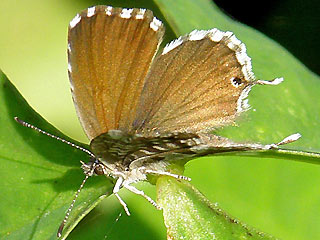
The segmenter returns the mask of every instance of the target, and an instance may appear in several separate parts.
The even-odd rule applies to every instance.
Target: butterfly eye
[[[94,173],[98,175],[104,175],[104,171],[103,171],[102,167],[97,166],[94,170]]]
[[[231,80],[232,85],[237,88],[238,87],[241,85],[242,85],[243,82],[241,78],[237,77],[232,77]]]

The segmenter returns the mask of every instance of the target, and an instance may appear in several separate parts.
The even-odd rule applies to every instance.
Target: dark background
[[[320,75],[320,63],[319,59],[320,49],[320,0],[288,0],[252,1],[234,1],[216,0],[212,1],[217,5],[227,14],[233,18],[262,32],[279,43],[283,46],[311,70]]]

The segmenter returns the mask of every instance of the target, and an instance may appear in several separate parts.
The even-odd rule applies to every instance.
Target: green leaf
[[[195,188],[190,184],[186,182],[180,182],[175,179],[167,177],[160,177],[157,182],[158,196],[158,203],[164,208],[163,211],[165,221],[167,228],[167,233],[168,239],[202,239],[200,240],[211,239],[266,239],[264,240],[275,239],[250,227],[229,216],[215,204],[212,203],[207,199]]]
[[[69,139],[51,126],[34,111],[30,107],[2,72],[0,72],[0,109],[1,113],[0,120],[0,153],[0,174],[2,181],[0,188],[0,193],[2,200],[0,207],[1,218],[0,239],[55,239],[58,227],[62,221],[66,211],[69,207],[76,191],[79,187],[84,177],[80,170],[80,160],[88,161],[89,157],[82,152],[56,140],[20,125],[13,119],[16,116],[64,139]],[[64,232],[64,236],[101,200],[112,192],[112,184],[104,178],[97,177],[88,180],[76,203]]]

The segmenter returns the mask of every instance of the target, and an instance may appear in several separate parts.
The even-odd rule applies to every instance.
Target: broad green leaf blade
[[[163,209],[164,220],[167,227],[167,233],[168,239],[190,239],[197,240],[214,239],[218,240],[235,239],[260,239],[269,240],[274,238],[258,231],[250,227],[231,217],[216,204],[212,203],[207,199],[195,188],[187,182],[183,182],[167,177],[160,177],[157,182],[158,192],[158,202]]]
[[[2,72],[0,74],[0,126],[0,150],[1,154],[0,165],[0,176],[2,180],[0,186],[0,194],[2,198],[0,206],[0,239],[56,239],[57,230],[74,195],[84,178],[79,160],[88,161],[89,157],[82,152],[56,140],[20,125],[13,119],[16,116],[62,138],[69,139],[59,132],[38,115],[27,103]],[[64,237],[104,196],[103,195],[111,192],[112,184],[102,176],[89,179],[74,207],[64,232]]]

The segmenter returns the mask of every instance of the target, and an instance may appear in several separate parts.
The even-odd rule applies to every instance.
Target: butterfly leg
[[[124,184],[124,187],[130,191],[138,195],[141,195],[142,196],[155,207],[159,210],[161,210],[161,208],[153,199],[148,196],[141,190],[139,190],[133,186],[132,186],[128,184]]]
[[[130,216],[130,213],[128,208],[126,204],[121,198],[118,193],[120,189],[121,185],[122,187],[123,181],[124,181],[122,177],[119,177],[113,189],[113,192],[115,196],[116,196],[120,203],[123,207],[127,215]]]
[[[174,174],[169,172],[162,171],[146,170],[145,169],[145,173],[148,174],[154,174],[159,175],[170,176],[174,178],[188,181],[191,181],[191,178],[181,175]]]

